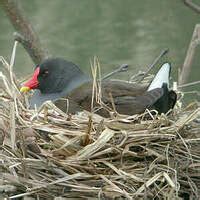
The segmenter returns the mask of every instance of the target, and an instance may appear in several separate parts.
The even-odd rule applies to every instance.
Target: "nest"
[[[74,115],[65,114],[50,102],[45,103],[39,110],[30,110],[25,108],[26,98],[18,91],[18,83],[12,71],[12,67],[2,57],[1,59],[8,73],[6,77],[2,72],[0,76],[4,86],[1,90],[0,99],[0,146],[0,193],[5,197],[16,199],[20,197],[30,196],[40,199],[51,199],[58,197],[88,199],[166,199],[184,198],[198,199],[200,188],[200,121],[199,117],[200,109],[198,103],[191,104],[185,108],[178,107],[168,115],[153,115],[148,110],[141,115],[125,116],[120,115],[106,118],[84,111]]]

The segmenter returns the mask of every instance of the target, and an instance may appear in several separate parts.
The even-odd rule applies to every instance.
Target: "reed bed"
[[[64,113],[49,102],[45,104],[38,110],[32,110],[26,109],[27,97],[19,93],[18,83],[12,70],[13,63],[9,64],[1,57],[6,73],[0,73],[1,82],[0,101],[0,193],[2,197],[12,199],[31,197],[35,199],[53,199],[57,197],[69,199],[188,199],[199,199],[200,191],[200,107],[198,102],[193,103],[184,108],[178,106],[168,115],[152,115],[152,111],[147,111],[140,115],[128,116],[116,115],[106,118],[85,111],[72,115]]]

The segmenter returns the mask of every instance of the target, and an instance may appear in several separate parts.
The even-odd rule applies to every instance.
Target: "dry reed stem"
[[[193,59],[195,54],[196,47],[200,44],[200,24],[196,24],[194,29],[192,37],[188,48],[184,62],[178,78],[179,78],[178,83],[181,85],[185,83],[188,79],[192,66]]]

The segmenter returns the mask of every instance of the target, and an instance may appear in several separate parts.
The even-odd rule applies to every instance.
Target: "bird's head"
[[[73,80],[83,77],[84,75],[78,66],[73,63],[60,58],[52,58],[46,60],[40,64],[36,66],[35,70],[30,80],[29,80],[21,87],[20,91],[23,92],[27,92],[34,89],[39,89],[43,94],[48,93],[55,93],[62,92],[66,87],[70,85]]]

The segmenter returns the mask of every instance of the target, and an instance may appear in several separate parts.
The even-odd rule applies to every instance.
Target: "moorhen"
[[[32,78],[27,82],[26,82],[20,90],[22,92],[26,92],[32,89],[36,89],[36,90],[30,100],[30,107],[32,108],[41,106],[46,100],[52,100],[55,104],[58,107],[65,112],[69,109],[69,112],[73,113],[84,109],[90,111],[91,111],[92,92],[92,80],[87,77],[80,69],[78,66],[73,63],[60,58],[52,58],[46,60],[36,67]],[[171,67],[169,63],[163,64],[153,80],[147,88],[147,86],[119,81],[106,80],[101,82],[101,100],[104,106],[101,105],[95,101],[93,106],[97,108],[95,112],[105,117],[110,116],[108,111],[114,107],[117,113],[131,115],[144,112],[146,108],[150,109],[154,109],[158,111],[158,113],[166,113],[168,110],[173,108],[176,102],[176,93],[169,89],[169,78]]]

